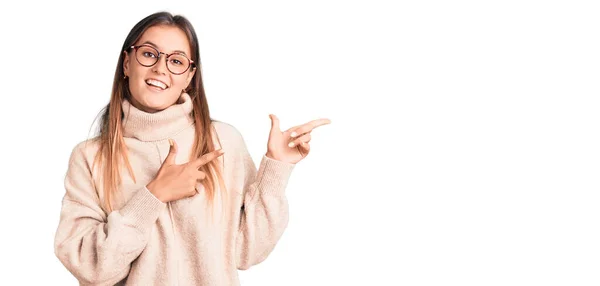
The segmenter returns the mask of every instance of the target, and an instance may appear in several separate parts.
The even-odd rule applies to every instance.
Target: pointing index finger
[[[329,119],[325,118],[320,118],[322,119],[317,119],[309,122],[308,125],[312,126],[311,130],[312,129],[313,129],[320,126],[328,124],[332,123],[331,122]]]
[[[297,137],[297,136],[311,131],[316,128],[320,126],[326,125],[331,123],[330,119],[324,118],[320,118],[322,119],[316,119],[297,127],[290,130],[291,131],[293,131],[291,135],[291,137]]]
[[[215,159],[219,157],[225,153],[222,149],[219,149],[203,155],[200,157],[188,163],[196,168],[198,168]]]

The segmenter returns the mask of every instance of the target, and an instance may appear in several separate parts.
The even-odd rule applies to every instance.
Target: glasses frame
[[[179,75],[183,74],[188,71],[191,67],[195,68],[196,66],[195,62],[182,53],[176,52],[169,54],[160,51],[151,45],[144,44],[142,45],[134,45],[130,46],[130,51],[132,48],[134,52],[134,56],[137,62],[141,65],[145,67],[151,67],[155,65],[160,61],[161,55],[161,54],[166,56],[167,63],[168,63],[168,60],[170,56],[175,54],[180,55],[184,57],[189,61],[189,65],[188,66],[183,72],[179,73],[175,73],[169,69],[169,65],[165,64],[170,73],[174,74],[175,75]],[[151,48],[156,51],[158,55],[157,59],[154,64],[149,65],[145,65],[141,63],[137,57],[137,50],[141,47],[147,47]]]

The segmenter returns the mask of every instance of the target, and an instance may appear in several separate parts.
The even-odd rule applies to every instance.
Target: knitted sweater
[[[98,148],[97,140],[86,140],[73,147],[64,183],[66,191],[63,199],[59,225],[55,237],[55,254],[67,269],[84,285],[239,285],[237,269],[244,270],[266,259],[282,235],[288,223],[288,204],[285,194],[286,185],[295,165],[263,156],[258,171],[238,130],[225,123],[213,121],[214,143],[226,152],[220,158],[223,168],[222,173],[228,195],[215,195],[214,211],[210,209],[200,182],[198,195],[166,203],[157,199],[145,186],[155,177],[169,151],[169,137],[178,143],[177,164],[188,163],[195,133],[194,123],[191,113],[193,106],[189,95],[183,93],[181,101],[157,113],[150,114],[135,108],[127,99],[122,102],[124,113],[123,130],[130,163],[135,175],[136,182],[129,176],[126,166],[121,169],[122,182],[119,186],[112,212],[108,213],[103,207],[102,174],[99,167],[92,169],[92,163]],[[216,194],[222,193],[217,187]]]

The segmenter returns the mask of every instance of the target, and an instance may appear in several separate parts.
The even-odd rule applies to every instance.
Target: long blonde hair
[[[190,23],[185,17],[178,15],[173,15],[167,12],[160,12],[147,16],[135,25],[126,38],[121,50],[114,77],[110,101],[104,109],[99,127],[99,135],[96,139],[99,143],[99,148],[94,159],[94,167],[97,163],[103,166],[103,190],[104,196],[103,207],[109,214],[113,209],[113,201],[118,188],[122,181],[120,174],[121,168],[121,158],[127,168],[130,176],[136,182],[135,176],[128,159],[126,147],[122,131],[122,123],[124,115],[122,108],[122,101],[131,97],[127,82],[124,78],[123,64],[124,60],[124,51],[135,43],[148,28],[159,25],[166,25],[180,28],[187,36],[191,46],[192,59],[198,66],[190,84],[186,91],[192,100],[193,108],[192,112],[196,134],[190,155],[190,161],[216,149],[213,143],[212,123],[206,98],[200,68],[199,44],[195,31]],[[219,160],[213,160],[199,169],[208,175],[203,182],[208,202],[213,205],[218,181],[220,191],[226,191],[222,175],[219,166]]]

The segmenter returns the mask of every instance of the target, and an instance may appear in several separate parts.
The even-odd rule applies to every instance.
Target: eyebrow
[[[141,45],[148,44],[158,49],[158,46],[150,41],[146,41],[139,45]],[[174,50],[173,53],[178,53],[183,54],[187,56],[188,55],[184,52],[180,50]]]

